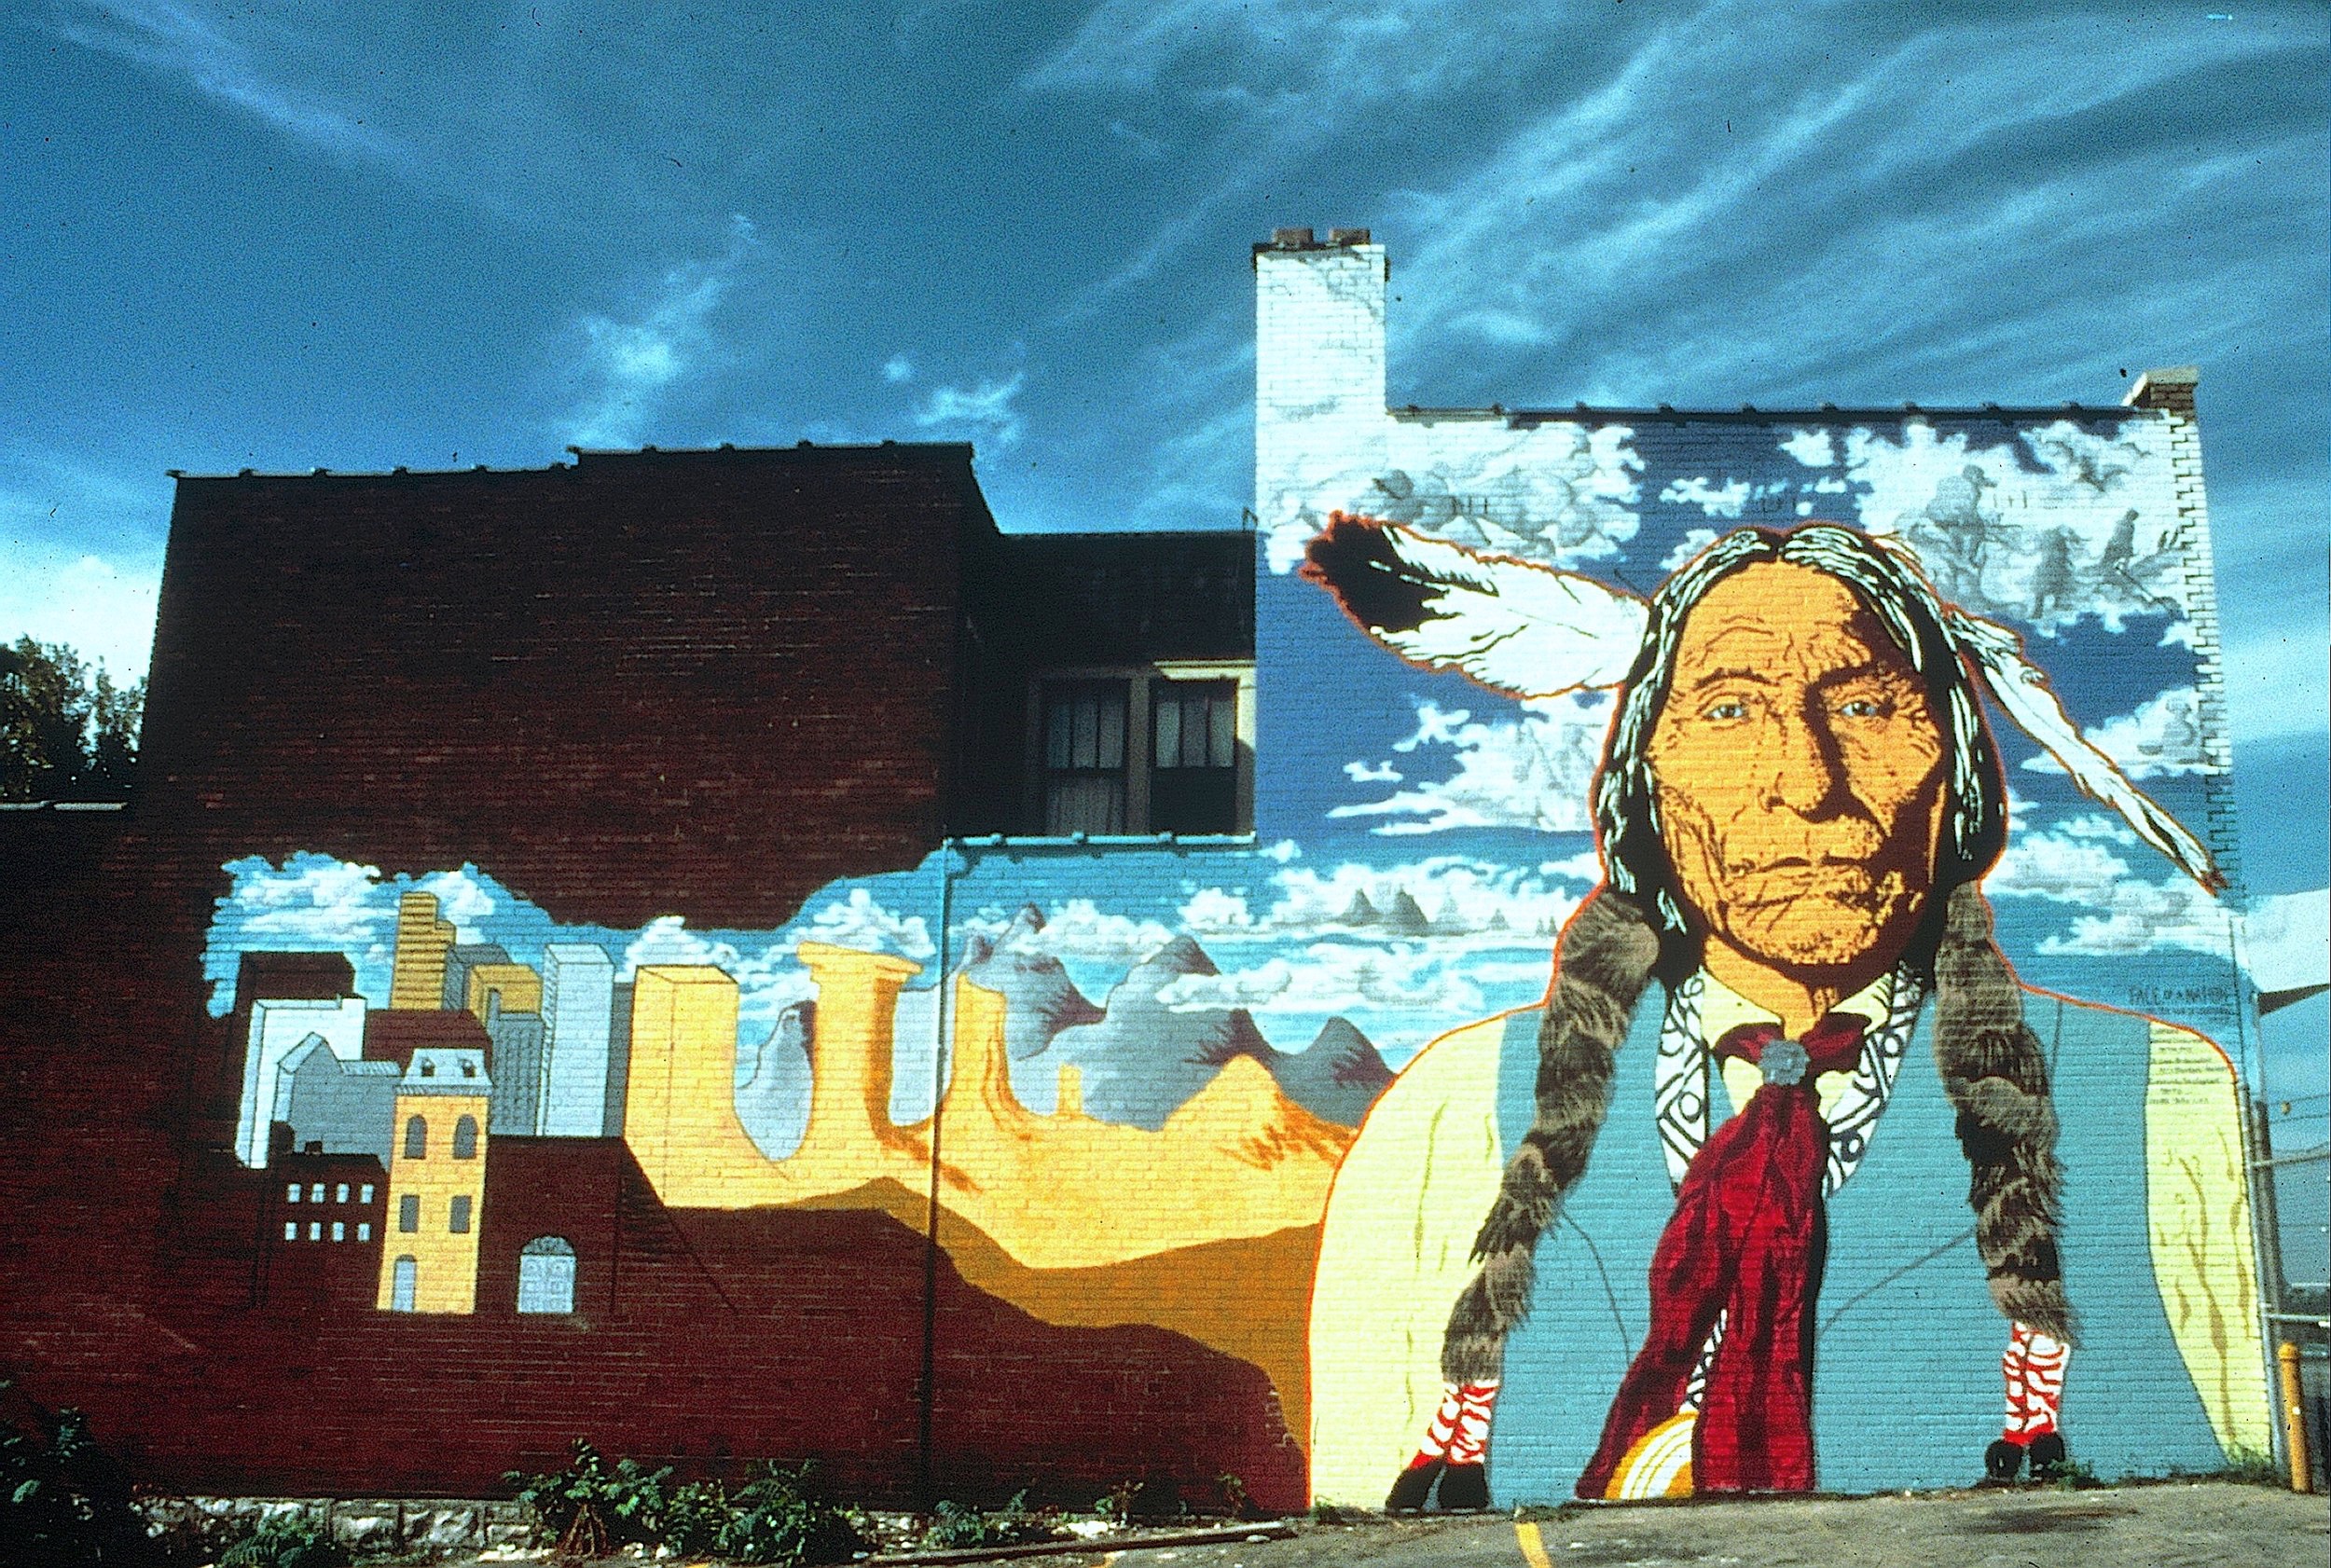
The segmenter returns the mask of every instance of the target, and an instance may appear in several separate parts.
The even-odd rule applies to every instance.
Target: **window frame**
[[[1124,767],[1125,837],[1153,837],[1151,803],[1154,741],[1153,686],[1160,681],[1228,682],[1234,683],[1234,828],[1226,835],[1182,835],[1195,837],[1250,837],[1253,833],[1256,774],[1256,681],[1254,662],[1241,659],[1161,660],[1137,665],[1068,665],[1041,667],[1029,675],[1026,702],[1026,744],[1024,750],[1023,818],[1032,835],[1046,836],[1047,785],[1052,770],[1047,766],[1045,725],[1047,688],[1056,683],[1114,681],[1126,682],[1127,699]]]

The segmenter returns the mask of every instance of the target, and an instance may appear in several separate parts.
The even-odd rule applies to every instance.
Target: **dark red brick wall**
[[[941,832],[963,542],[994,530],[970,475],[965,447],[597,456],[543,473],[181,480],[166,567],[141,772],[139,815],[241,855],[282,845],[392,869],[445,867],[490,853],[496,876],[565,921],[628,928],[677,910],[701,925],[772,928],[825,881],[914,863]]]

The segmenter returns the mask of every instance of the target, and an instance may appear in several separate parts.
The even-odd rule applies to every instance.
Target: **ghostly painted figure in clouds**
[[[1435,1040],[1378,1104],[1341,1169],[1326,1221],[1312,1327],[1315,1492],[1331,1500],[1462,1507],[1538,1498],[1942,1484],[2063,1461],[2065,1410],[2078,1410],[2083,1456],[2138,1468],[2223,1461],[2262,1412],[2191,1354],[2168,1304],[2204,1296],[2230,1311],[2255,1286],[2239,1250],[2195,1265],[2131,1256],[2128,1238],[2183,1222],[2160,1204],[2190,1202],[2218,1223],[2244,1211],[2239,1160],[2180,1198],[2148,1198],[2148,1173],[2175,1158],[2191,1109],[2156,1105],[2155,1080],[2214,1083],[2202,1121],[2237,1114],[2224,1056],[2191,1032],[2021,989],[1995,944],[1979,882],[2006,842],[2005,786],[1979,697],[1987,689],[2098,794],[2206,884],[2217,879],[2206,851],[2078,736],[2009,632],[1944,607],[1911,562],[1846,528],[1734,531],[1677,572],[1648,605],[1586,579],[1340,516],[1312,546],[1306,568],[1373,637],[1405,656],[1524,695],[1615,683],[1622,693],[1593,800],[1607,879],[1564,929],[1546,1001]],[[2075,1336],[2107,1370],[2086,1405],[2063,1382]],[[2061,1135],[2050,1085],[2077,1081],[2080,1115]],[[1900,1387],[1899,1408],[1872,1409],[1871,1382]],[[1901,1072],[1905,1055],[1931,1053],[1938,1073]]]

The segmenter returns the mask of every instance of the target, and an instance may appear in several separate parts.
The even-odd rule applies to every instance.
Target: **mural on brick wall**
[[[1450,952],[1432,973],[1490,1004],[1415,1048],[1345,1155],[1327,1210],[1311,1325],[1314,1493],[1347,1504],[1447,1506],[1721,1490],[1869,1490],[2010,1477],[2070,1458],[2107,1474],[2214,1468],[2269,1445],[2236,1073],[2214,1039],[2237,1038],[2239,985],[2207,834],[2222,856],[2226,752],[2192,421],[2147,409],[1976,416],[1539,414],[1385,407],[1382,251],[1307,242],[1259,248],[1258,635],[1263,745],[1275,762],[1259,824],[1357,875],[1462,860],[1481,877],[1577,877],[1549,978]]]
[[[1336,1162],[1390,1072],[1366,1031],[1409,1009],[1400,975],[1304,956],[1377,921],[1365,887],[1311,887],[1250,914],[1248,878],[1286,865],[1239,849],[1110,849],[1065,856],[971,848],[901,873],[834,886],[780,931],[696,930],[676,915],[630,932],[564,925],[476,865],[406,877],[318,855],[235,861],[209,940],[211,1010],[241,1039],[244,1067],[237,1152],[247,1165],[287,1171],[286,1243],[374,1248],[379,1310],[437,1314],[573,1311],[575,1242],[554,1232],[526,1240],[514,1301],[478,1300],[479,1245],[496,1195],[487,1178],[492,1139],[620,1138],[663,1205],[681,1210],[864,1207],[922,1229],[937,1166],[938,1239],[966,1282],[1048,1323],[1074,1327],[1147,1323],[1258,1367],[1271,1380],[1280,1442],[1308,1431],[1305,1322],[1318,1225]],[[330,1199],[304,1163],[344,1156],[377,1162]],[[1210,947],[1252,970],[1303,975],[1276,990],[1224,973]],[[1541,947],[1556,912],[1506,901]],[[321,975],[324,996],[272,997],[285,975]],[[953,955],[946,995],[931,981],[943,940]],[[1398,927],[1414,900],[1378,888]]]
[[[204,976],[241,1079],[235,1155],[269,1184],[269,1245],[339,1258],[315,1288],[430,1322],[563,1314],[581,1328],[622,1289],[607,1251],[631,1185],[697,1216],[706,1274],[784,1272],[774,1210],[930,1233],[965,1285],[1052,1328],[1138,1329],[1262,1501],[1442,1506],[1728,1490],[1952,1486],[2070,1459],[2105,1475],[2213,1469],[2269,1443],[2236,1078],[2223,1051],[2241,1019],[2218,878],[2228,763],[2191,423],[2151,409],[2033,415],[1523,415],[1384,406],[1382,252],[1343,243],[1259,253],[1259,527],[1252,840],[957,844],[917,864],[828,885],[778,930],[697,929],[680,913],[622,931],[560,920],[556,890],[500,882],[489,843],[464,866],[379,868],[312,853],[232,861]],[[1210,1477],[1223,1461],[1189,1452],[1159,1463]]]

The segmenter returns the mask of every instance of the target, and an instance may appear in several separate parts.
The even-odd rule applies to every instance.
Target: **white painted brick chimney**
[[[1273,552],[1271,570],[1284,572],[1294,561],[1278,559],[1284,541],[1308,538],[1336,507],[1363,508],[1370,484],[1386,467],[1386,313],[1388,271],[1384,249],[1363,229],[1337,229],[1322,243],[1307,229],[1282,229],[1254,251],[1257,297],[1256,511],[1260,530]],[[1282,526],[1299,519],[1309,526],[1291,530]]]

